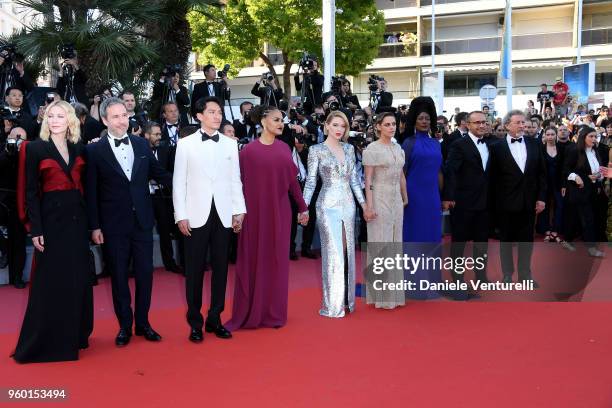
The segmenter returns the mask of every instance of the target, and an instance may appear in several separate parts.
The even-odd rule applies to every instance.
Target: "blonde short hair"
[[[344,113],[340,111],[331,111],[328,116],[325,122],[328,126],[334,118],[340,118],[345,124],[345,133],[342,138],[342,140],[346,140],[348,136],[350,129],[350,125],[348,119]],[[327,134],[326,131],[325,134]]]
[[[72,143],[76,143],[80,141],[80,122],[75,113],[75,109],[70,104],[65,101],[56,101],[49,104],[45,110],[40,131],[40,139],[47,141],[49,140],[51,133],[48,124],[48,114],[51,109],[55,107],[59,107],[66,111],[68,123],[67,135],[66,136],[68,141]]]

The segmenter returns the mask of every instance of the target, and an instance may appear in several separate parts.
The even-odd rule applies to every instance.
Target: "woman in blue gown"
[[[440,193],[442,160],[441,147],[439,141],[429,135],[435,133],[435,129],[437,116],[434,101],[429,97],[416,97],[411,103],[408,113],[405,138],[402,147],[405,153],[405,169],[407,187],[408,203],[404,210],[403,237],[407,253],[412,256],[440,256],[439,244],[442,236],[442,218]],[[416,281],[418,288],[420,279],[432,281],[441,281],[441,270],[418,270],[416,271],[407,271],[407,280]],[[416,290],[408,293],[408,297],[419,298],[434,298],[439,296],[437,292]]]

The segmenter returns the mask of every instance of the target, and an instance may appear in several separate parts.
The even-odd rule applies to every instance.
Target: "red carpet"
[[[410,302],[406,307],[392,311],[376,310],[359,302],[356,313],[344,319],[334,320],[319,317],[317,313],[320,300],[318,261],[302,260],[292,264],[289,321],[286,328],[236,332],[233,340],[220,340],[209,334],[201,345],[194,345],[187,340],[188,328],[185,322],[182,277],[161,271],[156,271],[151,322],[164,338],[161,344],[153,344],[135,336],[128,347],[119,350],[113,343],[117,327],[112,311],[109,279],[103,279],[96,289],[96,325],[89,349],[81,353],[81,361],[66,363],[18,365],[7,356],[15,345],[27,292],[7,287],[0,288],[1,326],[0,347],[5,357],[0,360],[0,388],[65,388],[69,395],[68,401],[43,406],[78,407],[182,407],[194,404],[198,406],[335,407],[529,407],[612,408],[612,304],[599,302],[561,303]],[[28,401],[14,406],[40,406],[37,402]]]

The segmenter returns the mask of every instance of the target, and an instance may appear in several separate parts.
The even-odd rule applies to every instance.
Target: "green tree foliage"
[[[193,46],[200,55],[200,62],[204,64],[210,62],[215,64],[230,63],[237,69],[251,65],[253,60],[260,58],[275,73],[273,62],[266,54],[264,45],[268,43],[281,51],[284,63],[283,87],[287,94],[290,90],[290,68],[292,64],[297,63],[304,50],[321,58],[321,29],[322,5],[321,0],[228,0],[224,8],[198,7],[187,16],[191,25]],[[382,13],[378,11],[373,0],[337,0],[336,7],[344,11],[336,15],[336,72],[348,75],[355,75],[362,71],[376,56],[384,34],[384,18]]]

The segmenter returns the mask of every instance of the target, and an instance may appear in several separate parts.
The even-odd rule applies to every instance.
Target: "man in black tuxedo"
[[[182,274],[184,270],[177,263],[174,258],[174,254],[172,242],[172,234],[179,231],[175,228],[174,219],[174,212],[172,202],[172,191],[166,186],[159,184],[152,180],[149,187],[153,204],[156,227],[158,233],[160,250],[163,263],[166,270],[172,272]],[[171,173],[173,172],[174,163],[175,147],[161,141],[162,133],[160,125],[155,122],[149,122],[143,129],[144,138],[149,142],[149,145],[155,157],[164,169]],[[179,252],[181,252],[182,244],[181,234],[176,234],[179,245]]]
[[[387,91],[387,81],[382,78],[378,80],[379,90],[375,95],[376,101],[375,99],[374,105],[375,113],[380,113],[380,112],[388,110],[388,108],[392,106],[393,100],[393,94]]]
[[[467,137],[459,139],[450,146],[448,158],[445,165],[445,178],[443,200],[443,209],[450,209],[451,235],[452,240],[451,253],[452,258],[463,257],[466,241],[474,241],[473,252],[473,258],[483,258],[485,262],[485,268],[480,269],[474,268],[477,279],[483,282],[489,282],[486,275],[486,259],[489,223],[488,204],[489,180],[489,148],[485,139],[486,129],[486,115],[480,111],[474,111],[469,114],[467,118],[469,132]],[[454,280],[463,281],[463,274],[453,273]]]
[[[242,118],[240,119],[234,119],[233,126],[235,130],[235,135],[239,140],[247,138],[252,142],[257,136],[257,131],[256,126],[249,118],[250,111],[253,107],[253,103],[245,101],[240,104],[240,111]]]
[[[180,121],[180,116],[178,105],[174,102],[168,102],[162,106],[162,115],[163,121],[161,125],[162,136],[161,137],[161,141],[170,146],[176,146],[178,140],[181,127],[188,124]]]
[[[544,210],[546,195],[546,167],[540,144],[536,139],[524,137],[525,116],[521,110],[512,110],[504,118],[503,123],[508,132],[507,137],[490,146],[490,152],[491,182],[495,189],[495,202],[497,213],[497,222],[500,234],[500,255],[504,283],[511,283],[514,270],[514,265],[512,251],[512,243],[518,242],[518,263],[517,267],[519,280],[531,280],[532,276],[530,267],[533,244],[535,216]]]
[[[217,71],[215,65],[209,64],[203,67],[205,77],[205,81],[199,83],[194,86],[191,99],[191,112],[192,118],[197,120],[197,113],[195,107],[198,100],[207,97],[213,96],[220,100],[222,109],[224,108],[225,101],[229,99],[229,93],[227,81],[224,78],[217,80]]]
[[[38,138],[38,134],[35,133],[38,128],[36,125],[35,120],[30,113],[24,106],[24,92],[22,89],[15,87],[8,87],[5,93],[5,102],[11,112],[12,116],[16,118],[19,124],[26,132],[28,136],[28,140],[32,140]]]
[[[444,162],[447,160],[450,147],[455,141],[467,136],[468,132],[467,118],[468,114],[467,112],[458,112],[454,117],[456,125],[456,129],[452,133],[443,135],[443,140],[441,143],[441,148]]]
[[[100,115],[108,130],[108,135],[87,146],[87,157],[86,198],[89,223],[93,242],[99,245],[104,244],[109,255],[114,309],[121,328],[115,340],[116,346],[126,346],[132,337],[132,324],[135,319],[135,334],[143,336],[150,341],[159,341],[162,337],[152,329],[148,319],[152,288],[153,254],[152,230],[154,223],[152,202],[149,190],[149,180],[153,179],[165,186],[172,186],[172,175],[164,170],[153,154],[146,140],[140,137],[126,134],[129,124],[127,111],[121,99],[112,96],[101,103]],[[128,269],[131,254],[136,284],[135,313],[132,313],[130,289],[128,283]]]

